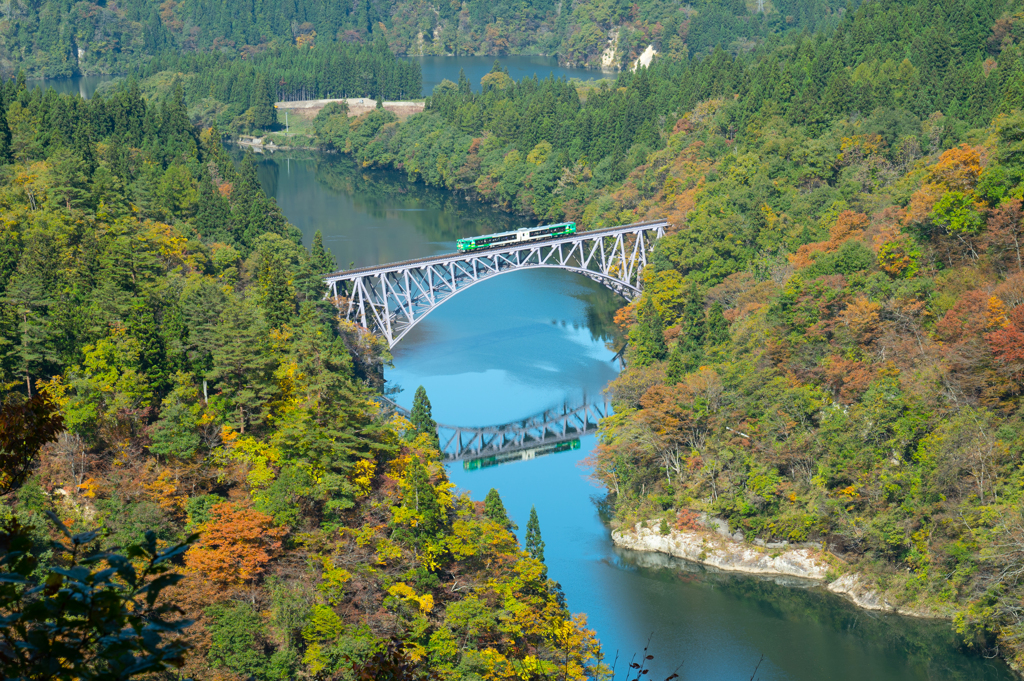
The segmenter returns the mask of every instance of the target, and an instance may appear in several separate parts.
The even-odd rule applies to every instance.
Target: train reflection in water
[[[572,440],[541,447],[536,447],[471,459],[463,459],[463,470],[470,471],[478,470],[512,462],[530,460],[541,456],[580,449],[581,444],[579,437]]]
[[[480,469],[508,461],[519,460],[580,448],[580,438],[585,435],[596,433],[600,420],[612,414],[611,404],[603,397],[593,401],[584,396],[577,404],[562,403],[520,420],[493,426],[473,427],[438,424],[437,431],[441,454],[446,461],[464,461],[468,470]],[[408,417],[410,411],[384,398],[385,406]]]

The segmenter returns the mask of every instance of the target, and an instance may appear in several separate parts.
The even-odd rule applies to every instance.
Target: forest
[[[497,50],[541,50],[575,35],[583,46],[567,63],[599,56],[611,28],[671,33],[653,66],[620,73],[613,84],[575,85],[555,79],[514,81],[498,66],[478,83],[444,82],[431,94],[424,112],[401,121],[383,108],[357,117],[330,105],[315,120],[317,143],[363,168],[387,168],[543,221],[573,219],[584,229],[665,217],[673,226],[655,249],[642,297],[618,311],[617,322],[628,335],[627,367],[608,389],[615,406],[588,466],[607,489],[616,527],[693,528],[702,513],[721,518],[746,538],[825,547],[839,572],[858,572],[893,603],[947,616],[965,648],[1024,667],[1024,255],[1024,9],[1019,0],[876,0],[855,5],[767,2],[764,16],[733,3],[695,3],[679,23],[664,3],[576,3],[560,34],[554,7],[524,3],[517,14],[537,42]],[[145,16],[130,2],[96,14],[152,27],[130,37],[143,66],[115,92],[87,101],[24,89],[24,77],[4,81],[1,124],[0,371],[7,387],[0,436],[29,421],[40,424],[38,442],[4,442],[3,516],[13,538],[0,595],[6,612],[27,597],[42,622],[33,594],[92,577],[74,542],[100,552],[128,585],[142,573],[159,585],[135,597],[163,628],[157,645],[137,637],[125,643],[129,663],[174,667],[198,678],[291,678],[297,674],[352,678],[402,666],[441,678],[583,678],[601,673],[600,651],[582,616],[572,616],[544,567],[540,540],[520,548],[496,493],[480,503],[453,494],[437,457],[426,394],[418,396],[412,422],[387,416],[374,399],[387,353],[378,338],[336,319],[318,276],[336,265],[318,241],[309,250],[258,185],[252,161],[230,162],[217,127],[194,128],[189,108],[206,97],[221,121],[273,127],[267,102],[288,86],[319,93],[411,87],[419,73],[401,71],[383,48],[406,53],[420,33],[472,35],[513,15],[504,3],[442,8],[413,32],[371,1],[329,18],[258,8],[232,15],[186,0]],[[5,49],[20,45],[32,70],[55,58],[32,25],[0,24]],[[363,59],[375,69],[369,83],[314,78],[319,66]],[[722,34],[697,48],[694,25],[717,14]],[[52,35],[74,46],[81,25],[64,18]],[[62,658],[25,652],[24,667]],[[201,23],[231,37],[231,45],[195,28]],[[592,38],[578,37],[586,13]],[[483,41],[466,51],[494,53]]]
[[[225,131],[271,130],[281,127],[274,107],[275,101],[359,97],[377,100],[402,100],[419,98],[422,88],[419,64],[396,58],[381,37],[370,44],[341,44],[330,50],[315,51],[286,46],[243,60],[220,54],[163,52],[145,64],[132,69],[127,79],[138,79],[144,95],[151,100],[160,101],[173,93],[175,80],[181,83],[189,116],[193,122],[216,126]]]
[[[244,58],[290,46],[328,51],[340,44],[368,44],[383,38],[394,53],[407,56],[540,54],[556,56],[562,64],[615,69],[626,66],[650,45],[675,58],[708,53],[718,44],[733,52],[748,52],[762,41],[790,32],[823,30],[836,24],[850,3],[833,0],[699,0],[683,5],[656,0],[584,0],[568,4],[547,0],[471,0],[433,4],[415,0],[356,0],[347,4],[318,0],[300,3],[176,0],[155,4],[138,0],[110,3],[100,1],[42,0],[38,2],[12,2],[0,9],[0,75],[9,76],[23,69],[31,76],[56,78],[82,74],[123,74],[169,50],[181,54],[216,54]]]
[[[614,87],[573,86],[557,79],[512,81],[498,66],[474,90],[465,82],[441,84],[429,99],[426,111],[401,123],[385,110],[350,119],[325,109],[317,123],[322,146],[347,152],[363,164],[402,169],[411,179],[461,191],[542,221],[573,219],[590,228],[665,217],[672,232],[657,244],[642,298],[619,311],[618,321],[630,337],[626,369],[609,388],[617,413],[603,422],[601,443],[589,463],[611,495],[617,528],[652,522],[664,530],[692,528],[701,513],[723,518],[747,538],[827,547],[839,572],[859,572],[892,602],[949,617],[965,647],[1024,667],[1024,519],[1022,391],[1024,387],[1024,211],[1024,115],[1022,109],[1024,9],[1018,2],[925,2],[878,0],[846,14],[833,31],[768,41],[747,57],[717,49],[702,59],[656,60],[650,68],[620,74]]]
[[[111,96],[86,100],[28,88],[20,78],[0,85],[0,273],[0,367],[5,391],[0,413],[0,618],[0,663],[6,676],[31,679],[129,678],[143,674],[204,679],[380,678],[396,669],[428,678],[520,679],[523,674],[583,680],[600,672],[600,649],[583,616],[569,613],[558,585],[547,577],[537,517],[522,548],[496,491],[479,504],[453,491],[439,459],[429,400],[421,388],[411,420],[389,414],[377,401],[388,347],[359,327],[339,320],[320,276],[337,267],[318,234],[309,249],[260,187],[251,157],[234,165],[215,130],[190,124],[180,83],[161,103],[149,102],[132,82]]]

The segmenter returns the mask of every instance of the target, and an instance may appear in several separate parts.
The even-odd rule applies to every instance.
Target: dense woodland
[[[965,647],[1024,665],[1024,426],[1021,409],[1024,378],[1024,8],[1018,0],[879,0],[834,13],[825,3],[797,3],[807,15],[767,1],[763,18],[737,6],[694,5],[672,35],[689,41],[699,18],[731,11],[751,33],[729,32],[700,49],[687,44],[611,85],[576,87],[555,79],[514,82],[498,67],[479,83],[442,83],[423,112],[401,122],[383,108],[354,118],[340,106],[325,107],[315,122],[318,143],[366,167],[379,166],[546,221],[567,218],[589,228],[666,216],[674,226],[653,253],[644,295],[617,315],[630,340],[626,369],[608,389],[617,407],[589,464],[609,490],[617,524],[693,528],[700,512],[723,518],[746,537],[822,545],[835,555],[836,573],[858,570],[895,602],[948,615]],[[33,542],[40,566],[61,564],[44,542],[55,532],[39,513],[48,509],[77,530],[101,526],[100,547],[126,547],[151,528],[168,547],[199,533],[180,553],[184,581],[163,590],[196,623],[186,631],[188,674],[265,678],[352,673],[353,665],[407,664],[449,678],[582,677],[593,672],[598,649],[581,619],[571,619],[533,544],[520,551],[498,498],[481,505],[453,496],[435,457],[424,395],[413,423],[384,418],[372,400],[386,352],[366,331],[336,321],[317,276],[334,265],[320,245],[309,251],[259,188],[251,162],[230,163],[216,129],[193,129],[186,106],[202,98],[259,128],[281,71],[312,74],[316,60],[372,57],[387,66],[377,25],[395,51],[411,38],[370,4],[354,6],[362,28],[318,32],[313,49],[239,40],[218,45],[197,29],[194,46],[178,42],[199,5],[183,1],[155,15],[151,56],[170,46],[226,56],[156,56],[146,79],[89,102],[4,85],[0,355],[11,415],[34,394],[57,406],[62,423],[6,498],[2,514]],[[629,6],[576,4],[571,13],[592,11],[599,54],[610,26],[672,26],[663,2]],[[465,3],[455,36],[501,20],[506,5]],[[305,30],[257,7],[259,38]],[[553,8],[518,12],[540,42]],[[784,32],[786,11],[818,32]],[[364,44],[321,56],[323,39]],[[230,90],[231,78],[250,78],[250,92]],[[32,60],[51,53],[25,47]]]
[[[322,145],[349,152],[363,164],[395,167],[428,184],[456,189],[546,222],[567,217],[591,228],[667,216],[674,229],[657,245],[644,296],[617,317],[629,334],[628,369],[609,387],[618,413],[604,422],[601,444],[589,463],[612,494],[617,522],[691,528],[702,511],[725,519],[748,538],[825,545],[836,557],[836,572],[860,570],[895,602],[948,615],[966,647],[1024,664],[1024,515],[1022,392],[1024,388],[1024,217],[1023,8],[1017,2],[920,2],[881,0],[848,12],[834,31],[767,42],[749,57],[717,50],[704,58],[656,61],[650,69],[620,75],[614,87],[574,87],[556,80],[513,82],[496,67],[475,93],[466,83],[443,83],[428,101],[428,111],[399,124],[386,110],[351,119],[325,109],[317,123]]]
[[[586,0],[569,4],[547,0],[472,0],[432,4],[417,0],[360,0],[338,4],[324,0],[296,3],[184,0],[157,4],[135,0],[115,3],[61,0],[15,1],[0,8],[0,75],[24,69],[32,76],[63,77],[79,74],[124,73],[169,49],[181,53],[215,53],[244,58],[289,46],[328,51],[340,43],[369,43],[381,37],[398,55],[555,54],[562,63],[598,67],[610,47],[612,67],[626,66],[650,45],[675,58],[707,53],[718,44],[736,52],[749,50],[767,38],[794,30],[820,30],[835,25],[848,3],[831,0],[765,0],[759,12],[757,0],[700,0],[682,5],[661,0]]]
[[[177,665],[189,677],[214,679],[377,678],[397,668],[429,678],[519,679],[523,673],[581,679],[594,674],[600,650],[583,617],[569,615],[557,585],[547,579],[538,525],[524,552],[495,492],[485,505],[454,494],[438,458],[427,395],[418,395],[411,422],[383,412],[375,399],[387,345],[338,317],[319,276],[336,265],[317,237],[309,250],[259,187],[253,162],[231,163],[216,131],[190,125],[180,85],[161,105],[145,101],[134,86],[88,102],[7,82],[0,89],[0,216],[0,366],[5,390],[0,416],[0,521],[3,525],[0,591],[0,667],[32,679],[115,678]],[[67,540],[45,513],[69,527]]]
[[[189,116],[195,122],[217,126],[226,131],[272,130],[281,127],[273,103],[286,100],[359,97],[375,100],[402,100],[419,98],[422,90],[419,64],[396,58],[381,37],[370,44],[341,44],[332,49],[315,51],[287,46],[243,60],[222,54],[208,53],[200,54],[165,51],[145,64],[133,69],[129,79],[138,79],[146,97],[158,102],[173,93],[174,80],[181,83]]]

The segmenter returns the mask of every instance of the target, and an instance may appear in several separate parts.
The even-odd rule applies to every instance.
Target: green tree
[[[212,368],[207,377],[225,397],[229,398],[237,415],[237,425],[243,434],[247,424],[262,420],[262,409],[272,396],[274,359],[267,352],[266,324],[253,306],[234,297],[230,297],[221,315],[212,340]]]
[[[673,346],[668,358],[668,364],[666,372],[666,383],[669,385],[674,385],[680,382],[687,372],[688,367],[687,360],[682,351],[682,343],[677,341]]]
[[[198,431],[202,410],[199,400],[199,390],[194,384],[192,375],[180,372],[173,376],[174,387],[162,401],[159,418],[152,432],[150,450],[164,457],[173,457],[188,460],[200,451],[202,440]]]
[[[41,568],[32,551],[32,538],[17,524],[7,527],[3,538],[9,549],[0,561],[0,612],[5,613],[0,633],[2,666],[6,677],[39,681],[92,681],[126,679],[164,673],[182,665],[182,657],[188,647],[180,635],[192,622],[178,616],[181,610],[159,598],[164,590],[183,578],[171,570],[191,545],[187,542],[158,550],[156,533],[148,531],[142,544],[129,546],[123,554],[86,549],[100,533],[93,531],[72,535],[50,510],[46,513],[66,539],[52,544],[55,552],[68,558],[64,567]]]
[[[245,678],[267,679],[268,656],[263,653],[261,637],[264,627],[264,622],[248,603],[236,602],[232,603],[217,604],[208,608],[206,612],[212,621],[209,626],[211,641],[207,659],[213,668],[223,667]]]
[[[525,546],[526,550],[532,557],[541,562],[544,562],[544,552],[545,544],[542,539],[538,516],[536,511],[535,506],[531,506],[531,511],[526,530],[525,541]]]
[[[335,260],[329,249],[325,249],[323,242],[323,237],[321,231],[317,230],[314,235],[313,242],[311,248],[311,258],[314,269],[320,274],[327,274],[334,271],[336,266]]]
[[[715,302],[709,310],[707,315],[705,343],[707,346],[712,347],[728,342],[730,338],[728,321],[725,319],[723,306],[719,302]]]
[[[292,284],[288,265],[281,255],[267,248],[262,251],[261,263],[259,273],[259,289],[260,303],[265,318],[273,328],[279,328],[289,322],[295,313],[295,292]]]
[[[629,332],[631,362],[639,366],[647,366],[665,358],[667,350],[664,338],[662,320],[656,309],[650,296],[644,296],[637,312],[637,323]]]
[[[489,518],[510,531],[518,529],[518,527],[508,516],[500,496],[496,489],[491,488],[486,496],[485,501],[484,514]]]
[[[437,441],[437,423],[433,420],[431,405],[425,389],[422,385],[417,388],[414,398],[413,407],[411,413],[411,421],[416,428],[417,433],[430,435],[435,442]]]
[[[275,105],[273,91],[267,80],[266,75],[258,74],[255,80],[251,101],[251,109],[253,124],[257,129],[271,130],[278,126],[277,111]]]

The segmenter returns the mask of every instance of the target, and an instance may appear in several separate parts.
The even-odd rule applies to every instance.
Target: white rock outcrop
[[[701,521],[707,526],[707,530],[671,530],[665,535],[659,531],[660,520],[648,521],[649,527],[638,524],[632,528],[612,531],[612,540],[616,546],[637,551],[662,553],[719,570],[820,582],[831,592],[843,596],[858,606],[868,610],[890,612],[912,617],[949,619],[951,613],[935,611],[925,607],[893,604],[869,581],[858,573],[847,573],[827,584],[826,575],[832,564],[823,550],[773,545],[762,546],[752,545],[728,535],[728,525],[720,519],[703,517]]]
[[[638,525],[630,530],[612,532],[612,539],[617,546],[640,551],[656,551],[717,568],[721,570],[767,575],[780,575],[820,581],[824,581],[829,565],[822,552],[806,548],[784,549],[766,549],[727,539],[714,532],[684,531],[672,530],[663,536],[657,529]]]
[[[635,71],[640,66],[649,67],[657,53],[657,52],[652,45],[648,45],[638,58],[632,64],[631,70]]]
[[[606,71],[615,69],[616,59],[616,55],[618,48],[619,29],[615,28],[609,32],[609,37],[608,44],[601,57],[601,68]]]

